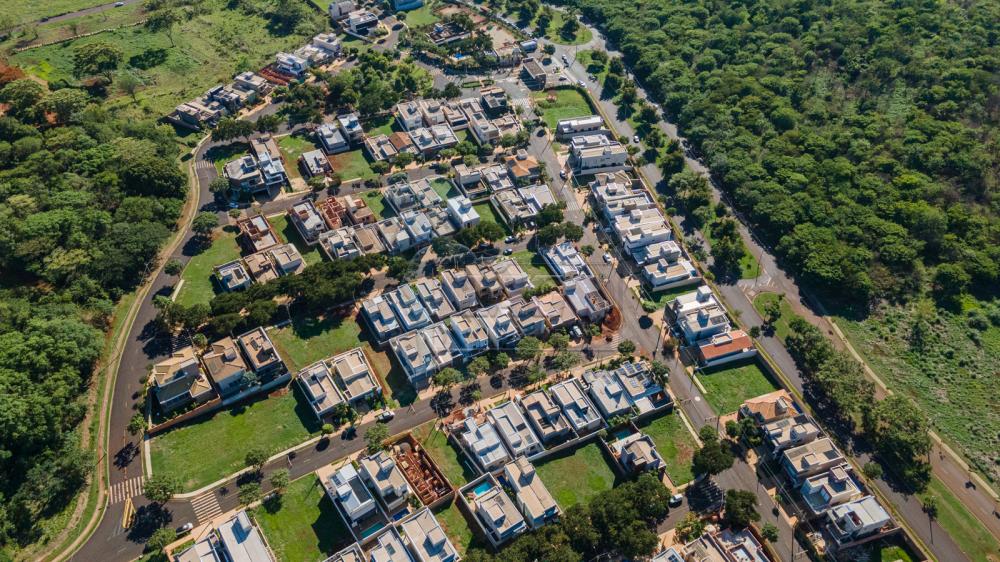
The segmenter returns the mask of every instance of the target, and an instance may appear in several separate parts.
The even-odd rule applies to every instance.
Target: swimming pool
[[[373,525],[361,533],[361,538],[364,539],[369,537],[373,535],[378,532],[385,527],[385,524],[380,522]]]
[[[477,485],[473,490],[473,492],[476,497],[480,496],[485,493],[492,489],[493,485],[490,481],[485,481]]]

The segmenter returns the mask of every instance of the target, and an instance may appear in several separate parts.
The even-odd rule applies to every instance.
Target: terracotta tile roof
[[[703,361],[708,361],[728,355],[741,352],[749,349],[753,347],[751,339],[743,330],[734,330],[727,333],[718,335],[714,337],[709,341],[699,346],[699,355]]]
[[[783,418],[796,413],[796,411],[793,406],[794,402],[793,398],[787,390],[782,389],[753,398],[745,401],[744,406],[748,414],[753,414],[762,419],[765,423],[772,420]]]

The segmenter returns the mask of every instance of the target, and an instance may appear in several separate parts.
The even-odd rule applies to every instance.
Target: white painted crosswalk
[[[141,495],[144,481],[144,476],[137,476],[113,485],[112,485],[109,491],[110,499],[111,504],[119,503],[131,498]]]
[[[209,520],[223,512],[213,491],[192,500],[192,507],[199,524]]]

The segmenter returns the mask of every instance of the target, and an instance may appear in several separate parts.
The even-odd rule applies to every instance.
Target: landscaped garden
[[[561,87],[533,94],[533,98],[536,104],[543,112],[542,117],[549,129],[554,131],[559,121],[566,119],[593,115],[594,111],[584,94],[572,87]]]
[[[412,430],[412,435],[428,453],[449,481],[456,489],[476,478],[476,473],[459,452],[449,442],[445,433],[435,428],[435,421],[430,421]]]
[[[216,230],[214,238],[208,247],[190,259],[183,271],[180,278],[183,283],[175,299],[178,303],[187,306],[198,304],[208,304],[216,293],[216,283],[213,279],[215,267],[240,258],[240,249],[236,241],[236,232],[234,226]]]
[[[563,452],[536,465],[536,472],[561,508],[565,509],[577,504],[586,504],[595,496],[601,492],[613,488],[616,483],[616,475],[606,459],[599,444],[592,442],[582,447],[568,452]]]
[[[735,412],[744,401],[777,390],[777,386],[764,372],[755,360],[734,365],[729,365],[703,371],[698,375],[698,379],[706,390],[705,398],[719,415]]]
[[[307,402],[297,396],[299,389],[293,383],[286,393],[270,397],[262,396],[253,400],[176,427],[154,437],[150,442],[151,459],[154,473],[170,474],[179,478],[183,492],[195,490],[236,472],[245,467],[246,452],[261,446],[273,454],[303,442],[319,431],[319,424]]]
[[[666,307],[675,299],[679,296],[697,290],[701,283],[696,283],[694,284],[671,288],[653,293],[648,293],[651,301],[655,303],[660,307]]]
[[[377,174],[373,171],[369,162],[362,150],[358,149],[329,156],[333,171],[339,175],[343,181],[358,179],[365,180],[377,178]]]
[[[675,411],[655,419],[640,427],[640,430],[652,439],[658,451],[666,464],[666,471],[672,483],[677,486],[693,480],[692,465],[693,454],[697,448],[697,444],[685,425],[679,413]]]
[[[291,483],[278,501],[270,500],[254,510],[253,514],[269,544],[281,562],[315,561],[322,560],[347,546],[354,539],[316,476],[309,474]]]
[[[592,40],[592,33],[589,28],[583,25],[579,25],[574,33],[570,34],[563,33],[563,27],[565,23],[566,15],[562,10],[554,10],[554,16],[545,34],[545,38],[555,43],[562,45],[579,45],[587,43]]]

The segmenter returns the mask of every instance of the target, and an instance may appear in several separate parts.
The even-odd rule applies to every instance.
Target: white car
[[[634,135],[632,141],[633,139],[633,143],[638,144],[640,143],[640,138],[638,135]]]
[[[605,254],[604,252],[603,258],[604,262],[609,264],[611,263],[613,259],[611,255],[611,254],[606,252]]]
[[[585,82],[582,80],[578,80],[577,83],[581,88],[585,88],[586,86]]]
[[[385,410],[376,416],[376,421],[385,423],[392,420],[396,416],[392,410]]]

